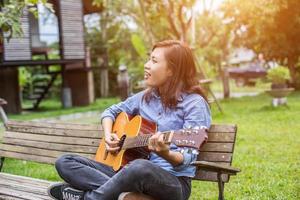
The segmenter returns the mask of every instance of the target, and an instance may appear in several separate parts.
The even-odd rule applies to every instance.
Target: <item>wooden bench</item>
[[[100,125],[61,123],[52,123],[25,121],[18,121],[8,120],[1,106],[0,100],[0,115],[4,121],[5,130],[0,147],[0,155],[1,159],[0,168],[1,169],[5,158],[13,158],[43,163],[54,164],[55,160],[61,155],[67,153],[75,153],[93,159],[98,146],[103,134],[102,130]],[[198,168],[196,177],[193,180],[211,181],[218,182],[219,192],[219,199],[224,199],[223,194],[224,184],[228,182],[231,175],[235,175],[239,170],[231,167],[233,153],[237,129],[236,125],[212,125],[209,131],[209,140],[202,148],[197,161],[193,164]],[[47,187],[53,182],[14,175],[0,172],[0,199],[25,199],[32,200],[45,199],[51,199],[47,195]]]

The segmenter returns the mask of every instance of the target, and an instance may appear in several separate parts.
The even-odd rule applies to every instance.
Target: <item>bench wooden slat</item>
[[[236,133],[237,129],[237,126],[233,124],[212,124],[209,130],[209,132],[213,133],[217,133],[221,132],[226,133]]]
[[[1,173],[0,171],[0,181],[1,179],[4,180],[15,181],[20,182],[29,183],[33,185],[37,185],[43,187],[48,187],[49,185],[50,184],[54,182],[50,181],[34,178],[22,176],[15,175],[6,173]]]
[[[217,173],[215,172],[207,171],[202,169],[198,169],[196,172],[196,176],[192,179],[194,180],[211,181],[216,182],[218,181],[217,177]],[[229,175],[225,174],[222,175],[222,179],[224,182],[228,182],[229,180]],[[228,162],[218,162],[218,164],[225,166],[230,166],[230,163]]]
[[[195,166],[199,169],[203,170],[216,172],[223,173],[227,174],[234,175],[239,172],[240,172],[240,170],[232,167],[230,165],[226,165],[218,163],[213,162],[201,161],[196,161],[191,164]]]
[[[211,181],[216,182],[218,181],[217,177],[217,173],[215,172],[210,172],[202,170],[198,170],[195,177],[192,179],[194,180]],[[229,180],[229,175],[225,174],[222,174],[222,181],[224,182],[228,182]]]
[[[13,189],[9,187],[2,187],[1,185],[0,190],[0,194],[6,195],[10,197],[16,197],[17,199],[30,200],[50,200],[52,199],[48,196],[40,195],[33,194],[25,191],[21,191]]]
[[[90,146],[79,145],[67,144],[59,144],[46,142],[36,141],[25,140],[12,138],[5,138],[7,137],[3,138],[3,144],[11,144],[19,146],[36,147],[36,148],[47,149],[51,150],[64,151],[78,153],[90,153],[95,154],[97,150],[98,147]],[[1,148],[1,144],[0,146]]]
[[[52,157],[42,156],[30,155],[21,153],[9,152],[1,150],[0,151],[1,157],[6,157],[19,159],[24,160],[33,161],[41,163],[54,164],[56,160],[57,159]]]
[[[12,126],[15,125],[31,127],[38,127],[53,128],[60,129],[85,130],[103,130],[101,125],[97,124],[86,124],[70,123],[48,122],[43,122],[25,121],[16,121],[10,120],[4,125],[8,126]]]
[[[50,164],[54,164],[57,159],[57,158],[45,156],[33,155],[23,153],[15,152],[6,151],[0,150],[0,153],[1,157],[5,157],[14,158],[22,160],[34,161],[36,162]],[[87,156],[88,158],[93,159],[94,159],[94,156]],[[82,155],[80,154],[78,153],[78,155]]]
[[[4,177],[1,177],[0,180],[0,187],[3,186],[11,186],[11,188],[17,185],[20,187],[26,188],[27,191],[31,191],[32,189],[30,188],[34,188],[34,193],[43,195],[48,188],[50,184],[50,182],[47,182],[47,184],[41,183],[38,179],[33,181],[31,180],[27,181],[20,178],[20,180],[15,179],[15,180],[8,179]],[[20,177],[19,175],[18,177]]]
[[[15,197],[11,197],[4,195],[0,194],[0,200],[23,200],[23,199]]]
[[[200,152],[200,153],[197,160],[201,161],[204,160],[202,161],[219,162],[227,162],[231,163],[232,155],[232,153],[221,153],[217,152],[219,153],[211,152]]]
[[[28,191],[30,193],[38,195],[46,195],[45,192],[46,190],[47,192],[47,187],[39,187],[38,185],[34,185],[22,182],[23,183],[7,180],[5,179],[3,180],[4,179],[0,180],[0,187],[5,187],[10,188],[15,190],[24,191]]]
[[[52,150],[48,150],[36,148],[30,147],[19,146],[6,144],[2,144],[0,147],[0,150],[19,153],[29,154],[31,155],[44,156],[56,158],[64,154],[70,153],[74,153],[72,152],[67,152]],[[88,154],[82,153],[80,155],[85,156],[83,157],[93,158],[94,156],[94,154]]]
[[[26,133],[22,133],[6,131],[5,130],[4,137],[11,138],[17,138],[27,140],[38,141],[42,141],[52,143],[68,144],[79,145],[95,146],[98,147],[101,140],[97,139],[88,138],[70,137],[56,136],[44,135],[32,134]]]
[[[227,152],[231,153],[233,150],[233,145],[235,144],[231,143],[219,143],[209,142],[205,144],[204,144],[202,148],[201,146],[200,152]]]
[[[6,130],[8,131],[15,132],[19,132],[37,134],[53,135],[64,136],[82,137],[91,138],[102,138],[103,136],[103,132],[99,130],[89,130],[65,129],[59,128],[39,127],[26,127],[18,125],[9,125]]]
[[[233,143],[235,140],[235,133],[230,132],[226,133],[228,132],[218,132],[214,133],[210,132],[208,134],[208,142],[228,142]]]

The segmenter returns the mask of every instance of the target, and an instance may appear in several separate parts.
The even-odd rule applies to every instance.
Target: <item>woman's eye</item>
[[[153,64],[154,63],[157,63],[157,61],[152,59]]]

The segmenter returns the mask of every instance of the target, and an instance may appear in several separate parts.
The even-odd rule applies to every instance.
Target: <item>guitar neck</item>
[[[143,135],[139,135],[135,137],[130,137],[126,138],[122,147],[123,150],[142,147],[147,147],[149,142],[149,138],[154,134],[145,134]],[[173,132],[171,131],[167,131],[169,132],[162,132],[164,135],[164,139],[163,139],[166,144],[170,144],[172,139]]]
[[[181,130],[161,132],[163,133],[163,139],[164,143],[168,144],[173,143],[178,146],[184,147],[188,147],[192,148],[199,149],[202,144],[207,140],[207,133],[205,129],[179,129]],[[126,137],[124,141],[123,139],[122,145],[123,143],[122,148],[123,150],[141,147],[147,147],[149,142],[149,138],[154,134],[142,134],[135,137]]]

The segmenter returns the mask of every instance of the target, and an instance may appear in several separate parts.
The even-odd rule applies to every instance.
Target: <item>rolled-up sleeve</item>
[[[197,95],[196,95],[189,101],[187,101],[187,103],[184,107],[184,120],[183,129],[192,128],[203,128],[207,129],[210,127],[211,123],[211,114],[210,109],[206,101],[201,97]],[[196,160],[199,153],[199,151],[195,149],[191,148],[183,147],[178,147],[177,151],[181,152],[183,155],[183,162],[179,165],[174,167],[175,170],[180,170],[188,166],[194,161]]]
[[[104,118],[109,117],[114,121],[119,113],[124,112],[125,112],[130,115],[134,115],[138,114],[139,110],[139,106],[142,99],[143,93],[144,92],[140,92],[128,98],[124,101],[117,104],[115,104],[106,109],[101,115],[100,120],[101,118],[101,123]]]
[[[179,165],[172,167],[175,169],[173,170],[179,171],[187,167],[194,161],[196,161],[197,157],[199,153],[198,150],[190,148],[185,148],[185,147],[183,148],[179,148],[176,150],[180,152],[181,154],[182,152],[183,158],[183,162]]]

